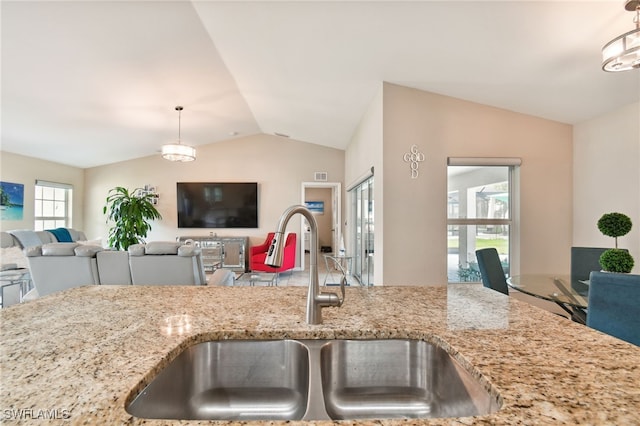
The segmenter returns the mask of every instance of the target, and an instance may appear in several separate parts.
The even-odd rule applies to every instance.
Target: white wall
[[[88,237],[107,236],[109,227],[102,212],[107,192],[115,186],[123,186],[132,189],[149,184],[156,187],[160,195],[157,207],[164,219],[152,223],[152,230],[146,240],[174,240],[177,236],[192,235],[206,235],[214,232],[221,236],[249,236],[252,244],[262,243],[267,233],[275,230],[281,214],[288,206],[301,203],[300,193],[301,181],[313,181],[315,171],[328,172],[328,179],[333,182],[344,182],[344,151],[336,149],[263,134],[205,145],[197,147],[197,161],[189,163],[173,163],[163,159],[158,155],[92,168],[86,170],[86,189],[85,230]],[[176,184],[178,182],[258,182],[259,202],[259,229],[177,229]],[[288,232],[300,233],[300,222],[297,218],[289,223]],[[299,242],[303,239],[298,235]]]
[[[520,218],[520,273],[556,273],[569,271],[572,233],[572,126],[392,84],[384,84],[384,141],[383,156],[384,181],[383,198],[376,198],[376,206],[384,205],[384,273],[382,279],[385,285],[446,285],[447,157],[522,157],[520,172],[521,213]],[[409,164],[402,159],[414,143],[425,156],[425,161],[419,164],[419,177],[412,180]],[[376,215],[376,232],[379,223]]]
[[[614,240],[601,234],[597,227],[597,221],[604,213],[620,212],[629,216],[634,224],[629,235],[618,238],[619,247],[628,248],[635,260],[634,273],[640,273],[640,103],[635,103],[591,120],[579,124],[574,127],[574,145],[573,156],[575,165],[573,178],[574,186],[573,245],[580,246],[614,247]]]
[[[79,168],[2,151],[0,155],[0,180],[24,185],[24,198],[23,219],[18,221],[0,221],[0,230],[4,231],[16,229],[34,229],[34,215],[35,181],[40,180],[69,184],[73,186],[73,208],[72,227],[82,231],[84,227],[83,207],[84,203],[84,170]]]
[[[374,217],[375,221],[374,262],[375,267],[374,284],[379,285],[383,284],[384,227],[384,215],[382,207],[384,174],[383,165],[383,85],[380,90],[368,108],[355,132],[345,153],[345,180],[347,188],[368,172],[374,166]],[[346,224],[345,231],[345,244],[347,253],[353,253],[354,243],[352,239],[355,231],[351,222],[353,213],[351,203],[351,194],[346,193],[346,198],[344,203],[346,215],[344,219]]]

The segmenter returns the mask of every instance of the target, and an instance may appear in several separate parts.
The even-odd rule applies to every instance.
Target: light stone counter
[[[502,424],[640,425],[640,348],[473,284],[442,287],[388,287],[348,289],[344,307],[323,309],[324,325],[311,326],[304,323],[306,288],[261,288],[96,286],[74,289],[0,311],[1,333],[0,377],[0,419],[3,424],[15,423],[13,417],[48,417],[68,418],[63,424],[172,424],[133,418],[123,408],[143,380],[149,380],[182,349],[196,342],[220,339],[317,338],[415,338],[440,343],[466,366],[471,366],[487,380],[502,400],[502,409],[490,415],[457,419],[381,420],[367,424],[433,424],[437,425]],[[189,315],[190,330],[167,330],[165,318],[177,315]],[[212,424],[194,421],[180,424]]]

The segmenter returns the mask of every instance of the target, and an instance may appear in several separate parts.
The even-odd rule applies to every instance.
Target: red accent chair
[[[296,258],[296,251],[297,233],[288,233],[284,249],[282,266],[279,268],[274,268],[264,264],[268,250],[274,237],[274,233],[268,233],[265,242],[259,245],[250,247],[250,251],[249,266],[251,271],[255,271],[277,273],[289,270],[295,268]]]

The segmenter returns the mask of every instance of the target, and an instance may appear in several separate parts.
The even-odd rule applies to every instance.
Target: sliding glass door
[[[354,246],[353,276],[358,279],[361,284],[366,286],[373,285],[374,279],[374,220],[373,175],[351,190],[354,235],[353,236]]]

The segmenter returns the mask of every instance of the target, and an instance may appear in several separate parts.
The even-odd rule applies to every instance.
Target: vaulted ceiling
[[[364,112],[385,81],[572,124],[587,120],[640,99],[640,70],[609,74],[601,70],[600,48],[613,37],[633,29],[632,16],[619,1],[286,1],[1,1],[1,122],[2,150],[81,167],[89,167],[156,154],[162,144],[177,140],[178,124],[177,105],[183,105],[181,141],[196,146],[258,133],[285,134],[297,140],[345,149]]]

